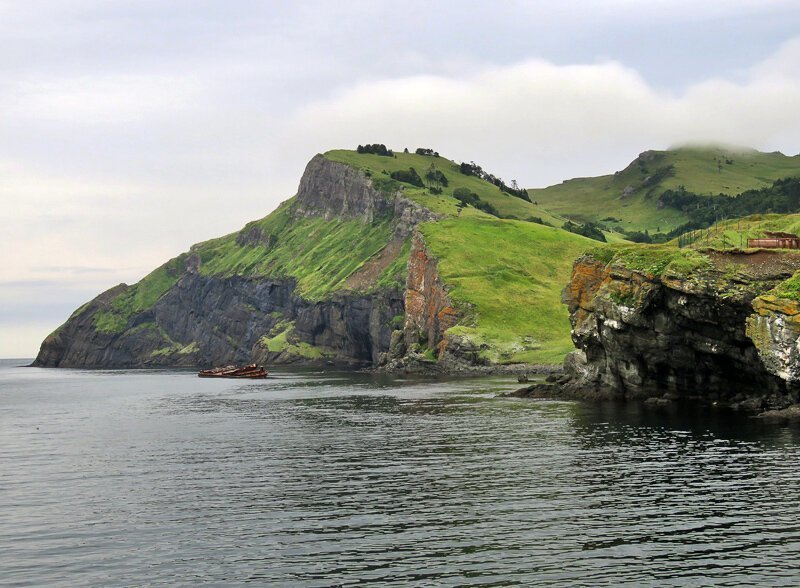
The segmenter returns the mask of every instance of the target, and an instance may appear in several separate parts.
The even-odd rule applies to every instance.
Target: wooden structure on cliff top
[[[775,232],[765,231],[765,238],[749,238],[747,242],[749,247],[770,248],[800,249],[800,237],[794,234],[782,232]]]

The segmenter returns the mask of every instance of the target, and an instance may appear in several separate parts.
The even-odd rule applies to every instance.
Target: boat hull
[[[248,379],[262,379],[268,377],[268,372],[262,367],[253,364],[245,367],[229,366],[199,371],[198,376],[204,378],[225,378]]]

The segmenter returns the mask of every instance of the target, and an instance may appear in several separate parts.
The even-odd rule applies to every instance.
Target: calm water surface
[[[265,381],[200,380],[190,372],[97,371],[17,369],[8,361],[0,363],[0,584],[25,586],[214,585],[343,586],[355,585],[694,586],[800,586],[800,430],[723,413],[647,408],[643,406],[501,399],[496,394],[517,387],[509,378],[426,381],[328,373],[280,373]]]

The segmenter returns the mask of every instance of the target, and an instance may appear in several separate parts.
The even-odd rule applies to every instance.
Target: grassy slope
[[[738,194],[745,190],[769,186],[776,179],[800,174],[800,156],[789,157],[779,153],[762,153],[757,151],[718,147],[686,147],[671,150],[652,152],[650,157],[640,157],[623,170],[615,174],[591,178],[577,178],[546,188],[528,190],[531,198],[555,214],[568,215],[583,220],[601,221],[609,216],[621,219],[622,223],[604,222],[609,225],[626,229],[668,230],[688,220],[683,213],[670,209],[657,210],[656,199],[663,191],[683,185],[687,190],[700,194]],[[673,174],[652,185],[644,185],[647,177],[670,164],[675,168]],[[631,195],[621,199],[622,191],[631,186],[637,190]],[[722,159],[722,170],[718,170],[717,162]],[[731,164],[725,163],[726,159],[732,160]]]
[[[765,231],[779,231],[800,234],[800,214],[766,214],[762,215],[753,215],[739,219],[727,220],[706,230],[692,231],[693,242],[689,245],[693,248],[711,247],[720,249],[746,247],[748,238],[757,238],[765,236]],[[669,243],[675,245],[679,244],[679,239],[675,239]]]
[[[587,252],[592,257],[607,264],[611,263],[654,276],[662,276],[666,274],[677,276],[687,276],[698,270],[710,267],[710,260],[706,255],[690,249],[682,249],[669,245],[648,245],[627,243],[594,247]]]
[[[387,219],[373,224],[365,224],[358,220],[326,220],[322,218],[293,218],[291,201],[287,201],[265,218],[247,225],[246,229],[258,227],[266,238],[273,237],[271,245],[263,241],[256,245],[239,245],[234,234],[196,245],[191,249],[200,255],[202,262],[200,270],[204,275],[231,275],[288,277],[297,279],[297,291],[309,300],[322,299],[341,288],[347,278],[370,258],[384,248],[392,232],[391,220]]]
[[[560,301],[561,291],[569,278],[573,260],[584,250],[597,242],[561,230],[533,223],[498,219],[470,207],[457,216],[457,203],[451,196],[455,188],[466,187],[494,206],[503,215],[525,219],[533,215],[560,228],[565,219],[549,214],[541,207],[501,192],[497,187],[475,177],[461,174],[456,164],[444,158],[398,153],[396,158],[336,150],[325,154],[329,159],[353,165],[371,174],[373,178],[386,178],[392,171],[414,167],[421,176],[432,163],[448,177],[449,185],[440,196],[431,195],[427,191],[403,184],[405,195],[450,218],[440,222],[425,224],[421,228],[432,254],[439,258],[440,272],[445,283],[453,287],[449,296],[468,318],[450,332],[491,344],[490,360],[497,362],[559,363],[572,348],[567,309]]]
[[[441,277],[446,284],[454,286],[449,295],[461,312],[467,314],[467,320],[452,329],[452,333],[467,336],[475,341],[491,343],[493,349],[488,355],[493,361],[514,362],[558,363],[572,347],[566,307],[560,302],[561,290],[569,279],[573,260],[584,250],[597,242],[561,230],[530,223],[475,217],[449,220],[423,225],[421,229],[431,252],[438,258]]]
[[[132,286],[113,300],[108,309],[100,311],[95,315],[94,324],[97,330],[104,333],[118,333],[123,331],[129,318],[135,314],[150,307],[168,290],[174,285],[183,271],[186,258],[186,254],[182,254],[164,264],[146,276],[136,284]]]

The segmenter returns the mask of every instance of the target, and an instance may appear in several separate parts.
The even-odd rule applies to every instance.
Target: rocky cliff
[[[571,391],[588,396],[615,396],[672,400],[687,398],[754,409],[783,408],[798,401],[800,382],[798,302],[787,297],[798,293],[785,287],[800,266],[800,256],[792,252],[763,251],[697,252],[655,247],[622,247],[597,250],[578,259],[563,297],[569,308],[573,340],[577,348],[565,361]]]
[[[355,239],[375,237],[380,251],[368,251],[349,265],[358,267],[347,276],[348,280],[318,296],[304,296],[296,280],[278,265],[252,272],[207,270],[209,265],[220,264],[218,255],[209,259],[208,247],[203,243],[160,268],[162,275],[131,287],[121,283],[77,310],[67,322],[45,340],[33,365],[49,367],[104,367],[193,366],[243,362],[372,365],[389,349],[392,331],[402,326],[404,305],[403,282],[374,285],[383,270],[400,256],[403,243],[418,223],[438,218],[432,212],[399,194],[377,190],[362,172],[318,155],[308,165],[295,198],[284,208],[285,224],[297,228],[301,241],[314,238],[302,230],[306,221],[310,233],[316,226],[312,219],[323,219],[329,227],[348,223]],[[251,223],[224,243],[230,257],[254,255],[277,250],[287,231],[273,231],[262,223]],[[142,308],[135,307],[137,298],[146,297],[151,282],[167,279],[169,285]],[[322,267],[313,276],[325,275]]]

